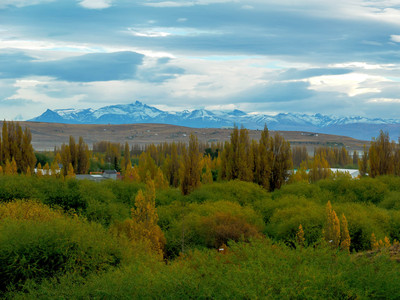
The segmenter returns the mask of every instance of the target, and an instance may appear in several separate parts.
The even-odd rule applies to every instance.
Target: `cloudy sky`
[[[232,0],[24,0],[0,0],[0,119],[24,120],[37,116],[49,108],[98,108],[106,105],[131,103],[137,100],[164,110],[174,110],[204,108],[239,109],[249,112],[262,112],[270,114],[281,112],[319,113],[338,116],[358,115],[372,117],[400,118],[400,0],[302,0],[254,0],[250,1]]]

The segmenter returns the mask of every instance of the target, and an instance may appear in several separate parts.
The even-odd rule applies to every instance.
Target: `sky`
[[[98,108],[109,105],[133,103],[137,100],[163,110],[208,109],[240,110],[270,114],[283,113],[297,113],[390,118],[399,118],[400,106],[400,0],[301,0],[249,0],[170,0],[0,0],[0,119],[15,120],[26,120],[39,115],[47,109],[78,108]]]

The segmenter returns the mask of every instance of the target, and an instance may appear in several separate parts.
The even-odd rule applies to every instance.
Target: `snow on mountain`
[[[118,105],[106,106],[96,110],[92,109],[67,109],[47,110],[41,115],[28,121],[65,123],[76,124],[119,124],[142,123],[161,123],[192,127],[212,127],[233,126],[234,124],[241,125],[249,129],[262,129],[266,123],[268,128],[274,130],[314,131],[352,136],[358,138],[363,138],[369,140],[372,136],[376,136],[380,129],[392,131],[397,135],[395,131],[400,125],[400,120],[391,119],[367,118],[358,116],[342,117],[329,116],[320,114],[281,113],[273,116],[259,113],[248,113],[238,110],[229,111],[223,110],[217,110],[213,111],[204,109],[197,109],[192,111],[186,110],[178,112],[166,112],[142,103],[137,100],[135,103],[124,105]],[[399,126],[392,126],[397,123]]]

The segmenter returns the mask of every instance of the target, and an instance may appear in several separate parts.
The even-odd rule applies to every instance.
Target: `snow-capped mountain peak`
[[[176,112],[166,112],[138,101],[130,104],[105,106],[98,109],[65,109],[47,110],[41,115],[29,121],[80,124],[119,124],[142,123],[161,123],[193,127],[214,127],[233,126],[234,124],[241,125],[249,129],[262,129],[266,123],[268,128],[272,130],[309,131],[346,135],[370,140],[372,136],[377,136],[380,129],[394,130],[392,124],[400,124],[400,120],[392,119],[368,118],[359,116],[339,117],[324,115],[318,113],[312,115],[297,113],[280,113],[276,115],[271,115],[256,113],[248,113],[238,110],[229,111],[219,110],[196,109],[191,111],[187,110]],[[396,129],[395,136],[399,135],[400,129]]]

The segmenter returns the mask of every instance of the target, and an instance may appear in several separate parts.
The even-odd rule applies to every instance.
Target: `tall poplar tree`
[[[255,168],[256,175],[255,173],[255,182],[262,186],[266,189],[270,189],[270,180],[272,169],[273,154],[271,150],[271,144],[270,140],[269,131],[266,124],[260,136],[258,155],[259,153],[259,161]]]
[[[21,150],[23,152],[21,153],[22,159],[22,164],[20,167],[21,171],[24,173],[28,172],[28,168],[33,171],[36,162],[36,158],[35,156],[33,147],[31,143],[32,138],[30,130],[26,127],[23,134]]]
[[[289,177],[290,173],[289,173],[293,166],[292,163],[292,157],[290,145],[289,141],[285,141],[283,137],[277,133],[276,133],[271,140],[272,161],[270,181],[270,190],[272,191],[281,187],[286,181]]]
[[[385,133],[381,130],[378,138],[373,140],[370,147],[369,151],[370,173],[370,177],[375,177],[381,175],[386,175],[394,173],[394,145],[390,141],[389,135],[387,132]]]
[[[2,161],[4,165],[8,159],[9,162],[11,160],[10,149],[8,133],[8,129],[7,122],[5,121],[3,121],[2,132],[2,147],[3,151],[2,152]]]
[[[197,136],[191,134],[189,140],[189,146],[187,151],[184,151],[181,162],[180,172],[181,190],[184,195],[187,195],[200,186],[201,182],[202,165],[201,164],[201,155],[199,151],[199,146]]]
[[[237,155],[238,159],[237,164],[238,162],[237,170],[238,168],[238,179],[242,180],[243,181],[252,181],[253,179],[252,166],[252,161],[250,155],[250,142],[248,130],[243,127],[242,127],[239,132],[239,137],[238,150],[237,148],[238,153]]]
[[[88,146],[84,141],[82,137],[79,137],[79,141],[77,147],[77,173],[80,174],[84,174],[88,173],[90,164],[90,155]]]
[[[365,143],[363,147],[363,152],[362,156],[360,160],[358,160],[359,171],[361,176],[366,176],[368,172],[369,166],[369,151],[367,151]]]

